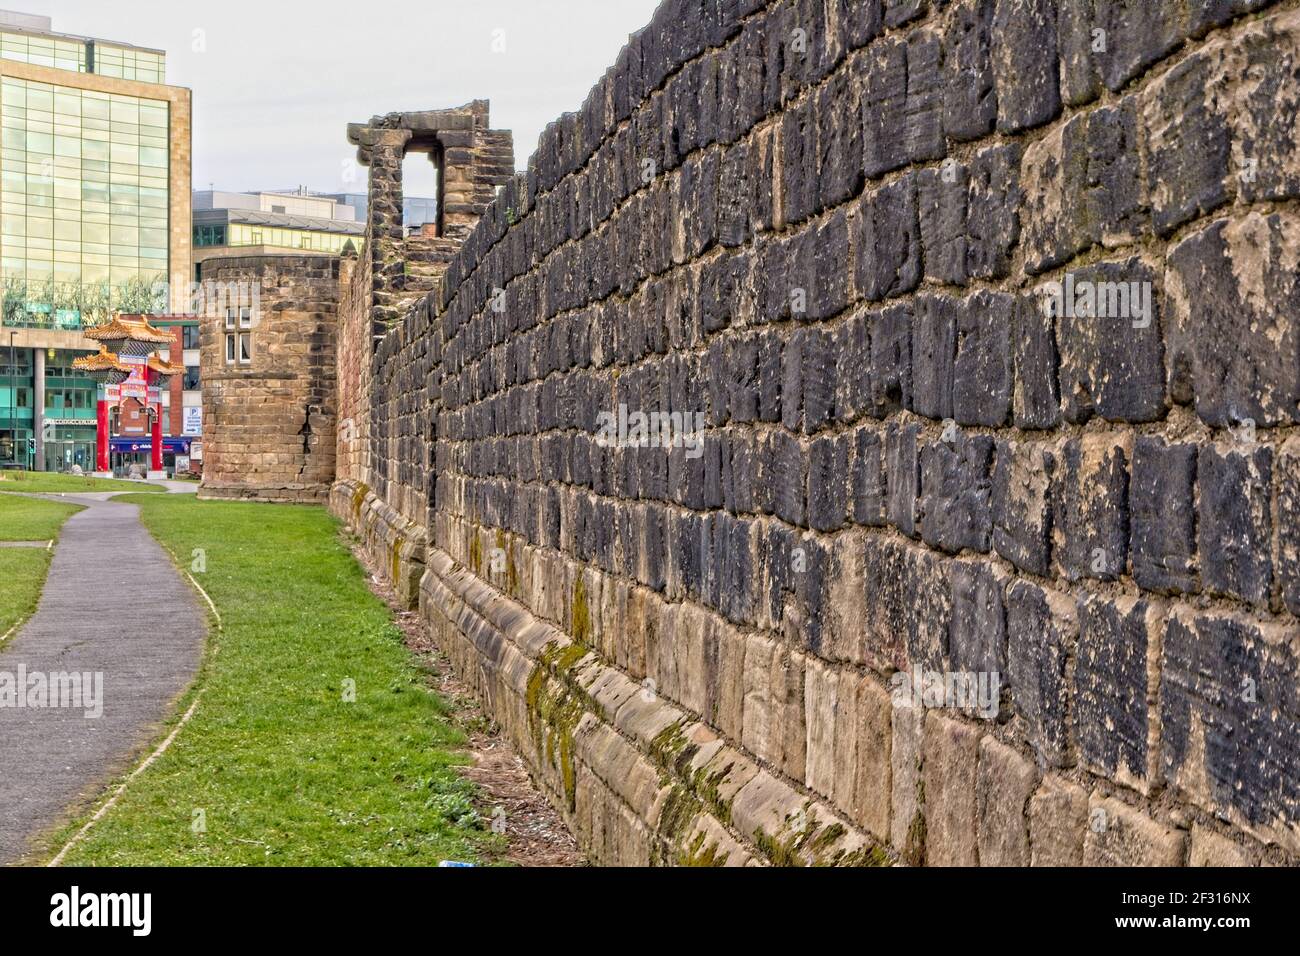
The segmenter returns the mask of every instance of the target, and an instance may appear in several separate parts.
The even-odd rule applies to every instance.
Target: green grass
[[[198,709],[166,754],[128,787],[121,801],[66,858],[68,865],[434,865],[444,859],[489,860],[504,847],[473,810],[474,787],[457,774],[463,739],[403,643],[387,608],[368,590],[361,570],[338,537],[336,522],[321,508],[196,501],[192,496],[133,496],[150,531],[188,567],[200,549],[207,569],[195,575],[220,610],[225,629],[213,636],[197,687],[203,688]],[[356,702],[344,702],[344,681],[355,680]],[[81,824],[75,820],[51,844],[56,848]],[[202,810],[207,832],[192,832],[197,812]],[[192,702],[193,691],[180,702],[179,713]]]
[[[39,499],[32,499],[0,494],[0,542],[25,541],[47,541],[57,536],[58,530],[71,515],[81,510],[80,506]]]
[[[0,581],[4,582],[0,589],[0,640],[16,625],[30,615],[36,608],[50,562],[50,554],[44,549],[12,549],[0,548]]]
[[[75,476],[63,474],[16,471],[0,471],[0,491],[44,493],[111,492],[119,491],[140,492],[163,492],[167,490],[162,486],[143,482]]]

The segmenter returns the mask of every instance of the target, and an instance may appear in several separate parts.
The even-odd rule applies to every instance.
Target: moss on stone
[[[526,703],[532,737],[539,756],[552,766],[558,766],[568,807],[571,813],[576,810],[575,730],[584,713],[591,708],[589,697],[577,687],[571,675],[574,665],[588,653],[586,648],[576,644],[553,641],[546,645],[540,658],[530,675],[526,691]]]
[[[395,588],[400,588],[401,576],[401,553],[404,542],[402,535],[397,535],[394,539],[390,553],[390,579]]]
[[[903,849],[902,858],[905,863],[910,866],[919,866],[923,864],[925,855],[927,831],[924,814],[918,809],[909,825],[905,845]]]
[[[359,519],[361,509],[369,492],[369,487],[364,483],[358,482],[357,486],[352,495],[351,502],[352,512],[355,518]]]
[[[483,560],[483,551],[480,537],[476,530],[472,535],[469,548],[470,565],[475,574],[481,576]]]
[[[720,867],[725,865],[730,855],[725,853],[719,854],[717,842],[706,842],[706,835],[701,832],[696,835],[692,841],[683,848],[678,857],[678,865],[688,867]]]

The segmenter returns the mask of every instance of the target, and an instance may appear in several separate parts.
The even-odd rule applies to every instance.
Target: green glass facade
[[[0,58],[46,67],[160,84],[165,81],[165,53],[76,37],[34,34],[0,30]]]
[[[75,328],[104,318],[109,310],[148,311],[154,300],[154,284],[166,281],[168,269],[168,102],[78,89],[5,77],[0,87],[0,213],[0,269],[4,282],[5,324],[15,327]]]
[[[267,246],[339,254],[348,242],[359,252],[364,242],[361,236],[321,231],[239,223],[231,223],[227,225],[197,225],[193,227],[193,248],[257,246]]]
[[[51,471],[66,471],[75,464],[86,470],[93,469],[96,422],[96,387],[93,381],[72,369],[72,361],[81,353],[50,349],[45,360],[43,426],[45,434],[43,469]],[[33,350],[0,348],[0,462],[15,462],[27,468],[34,467],[34,408],[35,392]]]
[[[184,123],[188,107],[172,117],[172,90],[131,89],[130,93],[103,90],[116,84],[76,76],[90,74],[147,84],[165,83],[165,54],[126,45],[5,25],[0,31],[0,66],[10,63],[63,71],[58,77],[15,66],[0,75],[0,366],[0,466],[65,471],[76,465],[89,472],[95,468],[96,390],[94,379],[73,370],[75,332],[109,318],[113,312],[139,313],[166,309],[171,260],[169,187],[173,161],[184,163],[183,155],[171,158],[172,122]],[[10,348],[16,337],[25,347]]]

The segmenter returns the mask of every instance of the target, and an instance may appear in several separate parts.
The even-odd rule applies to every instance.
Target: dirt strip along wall
[[[363,316],[344,317],[340,448],[335,510],[391,509],[410,533],[389,558],[441,643],[519,748],[594,860],[604,863],[1291,864],[1300,856],[1300,430],[1300,136],[1300,14],[1295,3],[1077,0],[666,0],[575,112],[550,125],[529,165],[480,214],[438,284],[371,350]],[[643,441],[637,425],[652,412],[678,416],[667,448]]]

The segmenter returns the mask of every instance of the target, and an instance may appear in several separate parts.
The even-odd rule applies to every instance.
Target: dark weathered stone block
[[[807,496],[810,528],[820,531],[835,531],[844,525],[849,500],[848,441],[843,437],[826,436],[813,441],[809,448],[808,481]]]
[[[1008,274],[1012,252],[1018,243],[1020,234],[1020,207],[1022,195],[1019,183],[1020,146],[1015,143],[985,148],[976,154],[971,164],[966,223],[967,237],[967,256],[966,273],[973,278],[1002,278]]]
[[[1272,580],[1270,494],[1272,483],[1272,449],[1266,446],[1231,447],[1211,445],[1201,447],[1198,460],[1200,561],[1203,581],[1207,590],[1261,605],[1267,605]]]
[[[1099,36],[1097,32],[1102,29],[1093,13],[1094,0],[1061,0],[1058,18],[1058,44],[1061,64],[1060,77],[1062,99],[1067,105],[1078,106],[1097,98],[1102,88],[1094,57],[1093,47],[1110,41],[1108,37]]]
[[[873,413],[877,417],[884,417],[897,410],[912,407],[913,401],[911,348],[911,306],[897,305],[868,315],[871,344],[871,380]]]
[[[799,332],[803,335],[801,380],[803,405],[802,427],[805,433],[813,433],[828,425],[833,412],[836,389],[837,358],[834,351],[834,338],[831,332],[822,328],[810,328]]]
[[[880,434],[867,427],[860,427],[853,434],[853,453],[851,469],[851,505],[852,519],[855,523],[870,526],[884,525],[887,500],[887,489],[883,445]]]
[[[951,562],[952,609],[948,659],[952,670],[978,674],[1003,675],[1007,668],[1007,641],[1006,612],[1003,600],[1004,577],[993,565],[983,562],[959,560]]]
[[[1156,723],[1151,702],[1155,699],[1155,685],[1162,627],[1160,607],[1145,600],[1084,595],[1077,602],[1079,636],[1075,667],[1074,723],[1081,763],[1089,770],[1145,792],[1157,781]]]
[[[861,107],[863,132],[862,136],[864,173],[868,179],[875,179],[906,164],[908,160],[905,136],[906,118],[907,45],[897,38],[886,38],[872,45],[864,62],[863,90]]]
[[[851,421],[870,410],[872,402],[871,383],[871,352],[867,313],[859,311],[849,317],[836,331],[834,350],[837,364],[834,418],[842,422]]]
[[[1262,840],[1276,840],[1293,852],[1300,846],[1300,750],[1294,744],[1300,737],[1300,682],[1292,633],[1276,625],[1261,624],[1216,612],[1200,613],[1181,607],[1167,626],[1161,657],[1160,707],[1163,767],[1171,785],[1207,810],[1246,827]]]
[[[967,251],[966,226],[969,185],[965,167],[955,161],[947,161],[938,169],[923,169],[917,175],[917,193],[922,254],[926,275],[931,279],[956,285],[965,285]]]
[[[1207,92],[1214,80],[1212,62],[1205,54],[1197,54],[1182,62],[1144,91],[1141,107],[1145,136],[1147,178],[1151,184],[1152,226],[1159,235],[1167,235],[1182,224],[1229,201],[1226,181],[1229,174],[1230,146],[1226,118],[1207,104]]]
[[[1166,314],[1169,327],[1171,397],[1182,404],[1194,401],[1198,416],[1214,428],[1250,422],[1262,427],[1300,421],[1300,335],[1300,282],[1293,264],[1300,246],[1300,218],[1288,212],[1265,217],[1253,212],[1241,220],[1217,220],[1170,249],[1166,277]]]
[[[797,438],[782,431],[775,431],[770,437],[769,452],[770,469],[765,477],[774,483],[774,513],[785,522],[802,527],[806,520],[807,457],[803,447]]]
[[[1016,580],[1006,588],[1007,669],[1012,698],[1016,711],[1025,721],[1027,738],[1042,762],[1051,767],[1065,767],[1071,758],[1068,717],[1070,689],[1067,677],[1067,666],[1077,638],[1077,622],[1074,602],[1065,595],[1022,580]]]
[[[1012,376],[1010,339],[1015,299],[1007,294],[980,290],[961,303],[956,318],[956,352],[953,369],[952,414],[958,424],[997,427],[1006,422],[1011,406]]]
[[[1126,569],[1129,532],[1128,473],[1131,440],[1103,434],[1088,434],[1080,438],[1067,440],[1061,451],[1059,472],[1053,486],[1053,512],[1054,550],[1063,573],[1071,582],[1087,577],[1115,581]]]
[[[946,296],[922,296],[915,300],[911,344],[913,401],[912,408],[916,413],[932,419],[943,419],[952,417],[953,401],[953,369],[956,347],[958,301]]]
[[[917,500],[920,484],[920,466],[917,444],[918,426],[890,424],[885,432],[885,469],[888,495],[886,512],[890,524],[909,537],[915,537],[917,532]]]
[[[992,132],[997,114],[997,104],[990,50],[990,40],[994,0],[957,0],[950,8],[944,32],[944,132],[956,141],[975,140]]]
[[[1045,309],[1056,316],[1060,364],[1060,384],[1067,422],[1083,423],[1095,415],[1111,421],[1148,422],[1161,418],[1165,407],[1165,379],[1162,344],[1156,306],[1154,272],[1135,257],[1124,262],[1099,263],[1067,274],[1062,282],[1038,287]]]
[[[856,280],[859,293],[869,301],[877,301],[913,290],[921,279],[921,243],[913,175],[908,175],[891,184],[865,194],[858,208],[855,228]]]
[[[904,129],[906,156],[909,161],[916,162],[938,159],[945,155],[943,122],[944,100],[943,77],[941,72],[942,40],[937,31],[919,28],[907,36],[907,86]]]
[[[1056,458],[1049,448],[1040,444],[1024,444],[1012,441],[998,441],[995,452],[991,494],[993,525],[991,543],[997,553],[1021,569],[1043,576],[1049,575],[1052,531],[1052,483],[1056,468]]]
[[[1197,459],[1197,446],[1190,444],[1167,445],[1159,436],[1140,435],[1135,441],[1130,490],[1132,571],[1135,582],[1144,590],[1189,592],[1197,590],[1195,525],[1196,515],[1194,503]]]
[[[992,29],[991,56],[997,96],[997,128],[1005,133],[1042,125],[1057,116],[1061,109],[1056,52],[1057,46],[1057,8],[1054,0],[996,0]]]
[[[959,436],[952,445],[943,441],[926,444],[921,451],[921,534],[926,543],[951,553],[967,549],[988,552],[992,520],[991,499],[992,495],[991,474],[994,440],[988,436]]]

